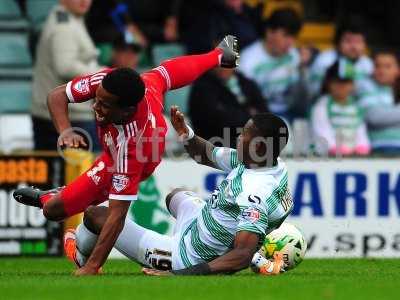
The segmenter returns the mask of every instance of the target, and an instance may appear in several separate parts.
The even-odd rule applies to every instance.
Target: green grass
[[[145,299],[159,300],[170,299],[176,300],[185,299],[239,299],[243,300],[268,299],[352,299],[394,299],[399,299],[400,267],[400,260],[364,260],[360,259],[322,260],[307,259],[296,269],[279,276],[271,277],[258,276],[247,271],[242,272],[233,276],[171,277],[148,277],[141,274],[140,267],[127,260],[110,260],[104,268],[105,274],[100,276],[80,278],[71,277],[73,266],[65,259],[37,259],[19,258],[11,259],[1,258],[0,263],[0,299],[5,300],[16,299],[20,300],[35,299],[45,300],[120,299],[140,300]]]

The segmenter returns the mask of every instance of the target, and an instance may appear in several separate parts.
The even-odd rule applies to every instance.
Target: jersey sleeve
[[[78,103],[85,102],[94,98],[96,93],[97,88],[103,79],[108,73],[112,71],[112,69],[104,69],[96,73],[77,77],[67,83],[66,88],[66,92],[68,99],[70,103]]]
[[[216,147],[213,149],[212,156],[212,162],[221,170],[226,172],[230,172],[232,169],[236,168],[239,164],[237,153],[235,149],[223,147]]]
[[[129,139],[120,143],[119,149],[114,160],[114,173],[112,177],[112,182],[109,194],[109,200],[117,200],[132,201],[137,200],[138,187],[141,180],[144,167],[144,158],[136,150],[137,148],[136,143]]]
[[[151,85],[151,87],[155,89],[162,94],[166,93],[167,91],[171,89],[171,81],[170,76],[167,70],[164,66],[159,66],[149,71],[142,74],[142,76],[147,83]]]
[[[263,193],[257,192],[257,190],[253,193],[243,192],[239,195],[237,199],[237,203],[240,208],[240,213],[238,219],[238,223],[237,232],[243,231],[247,231],[261,235],[265,235],[266,231],[268,227],[268,218],[266,202],[266,196],[264,192]]]

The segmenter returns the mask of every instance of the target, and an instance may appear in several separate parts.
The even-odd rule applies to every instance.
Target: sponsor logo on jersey
[[[261,198],[259,196],[253,195],[249,195],[248,197],[248,201],[252,203],[261,204]]]
[[[113,187],[117,192],[121,192],[123,190],[127,187],[129,183],[129,179],[126,175],[118,174],[116,175],[114,175],[112,181]]]
[[[254,208],[248,208],[242,211],[242,217],[247,220],[248,220],[253,223],[254,223],[260,219],[260,212]]]
[[[90,92],[89,84],[89,80],[88,78],[84,78],[80,80],[73,85],[73,89],[79,93],[82,94],[89,94]]]
[[[96,185],[98,185],[101,179],[101,177],[97,175],[97,173],[103,170],[105,166],[104,162],[102,161],[100,161],[97,165],[87,172],[87,176],[91,178]]]

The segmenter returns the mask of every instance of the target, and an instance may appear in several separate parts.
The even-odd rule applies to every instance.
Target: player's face
[[[348,33],[344,33],[340,40],[339,47],[340,52],[345,56],[351,59],[357,59],[363,55],[366,49],[366,42],[364,37],[362,34],[356,33],[346,32]]]
[[[118,98],[107,91],[103,88],[101,84],[100,84],[96,91],[95,103],[93,103],[93,107],[95,114],[96,119],[99,124],[103,125],[112,123],[119,124],[125,122],[134,112],[135,108],[127,108],[123,109],[118,106]]]
[[[400,74],[399,66],[396,59],[393,55],[389,54],[380,54],[376,56],[374,63],[375,63],[374,76],[377,82],[383,85],[393,85],[396,81]]]
[[[267,29],[266,32],[266,46],[271,55],[276,56],[281,56],[287,54],[290,49],[294,45],[295,41],[295,37],[291,35],[288,34],[285,30],[281,29]]]
[[[66,6],[69,11],[78,16],[82,16],[86,14],[90,8],[92,1],[93,0],[63,0],[62,3]]]

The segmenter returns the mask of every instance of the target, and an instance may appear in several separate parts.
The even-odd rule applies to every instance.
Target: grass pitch
[[[296,269],[279,276],[271,277],[260,277],[247,270],[232,276],[166,277],[148,277],[141,274],[139,266],[127,260],[110,260],[104,267],[104,275],[92,277],[76,278],[71,275],[74,267],[65,259],[41,259],[17,258],[13,259],[3,258],[0,261],[0,299],[5,300],[21,299],[60,300],[65,299],[69,300],[116,299],[142,300],[147,299],[158,300],[171,299],[175,300],[198,299],[206,300],[211,299],[239,299],[243,300],[270,299],[276,300],[283,299],[363,299],[399,299],[400,265],[400,260],[367,260],[357,259],[317,260],[307,259]]]

